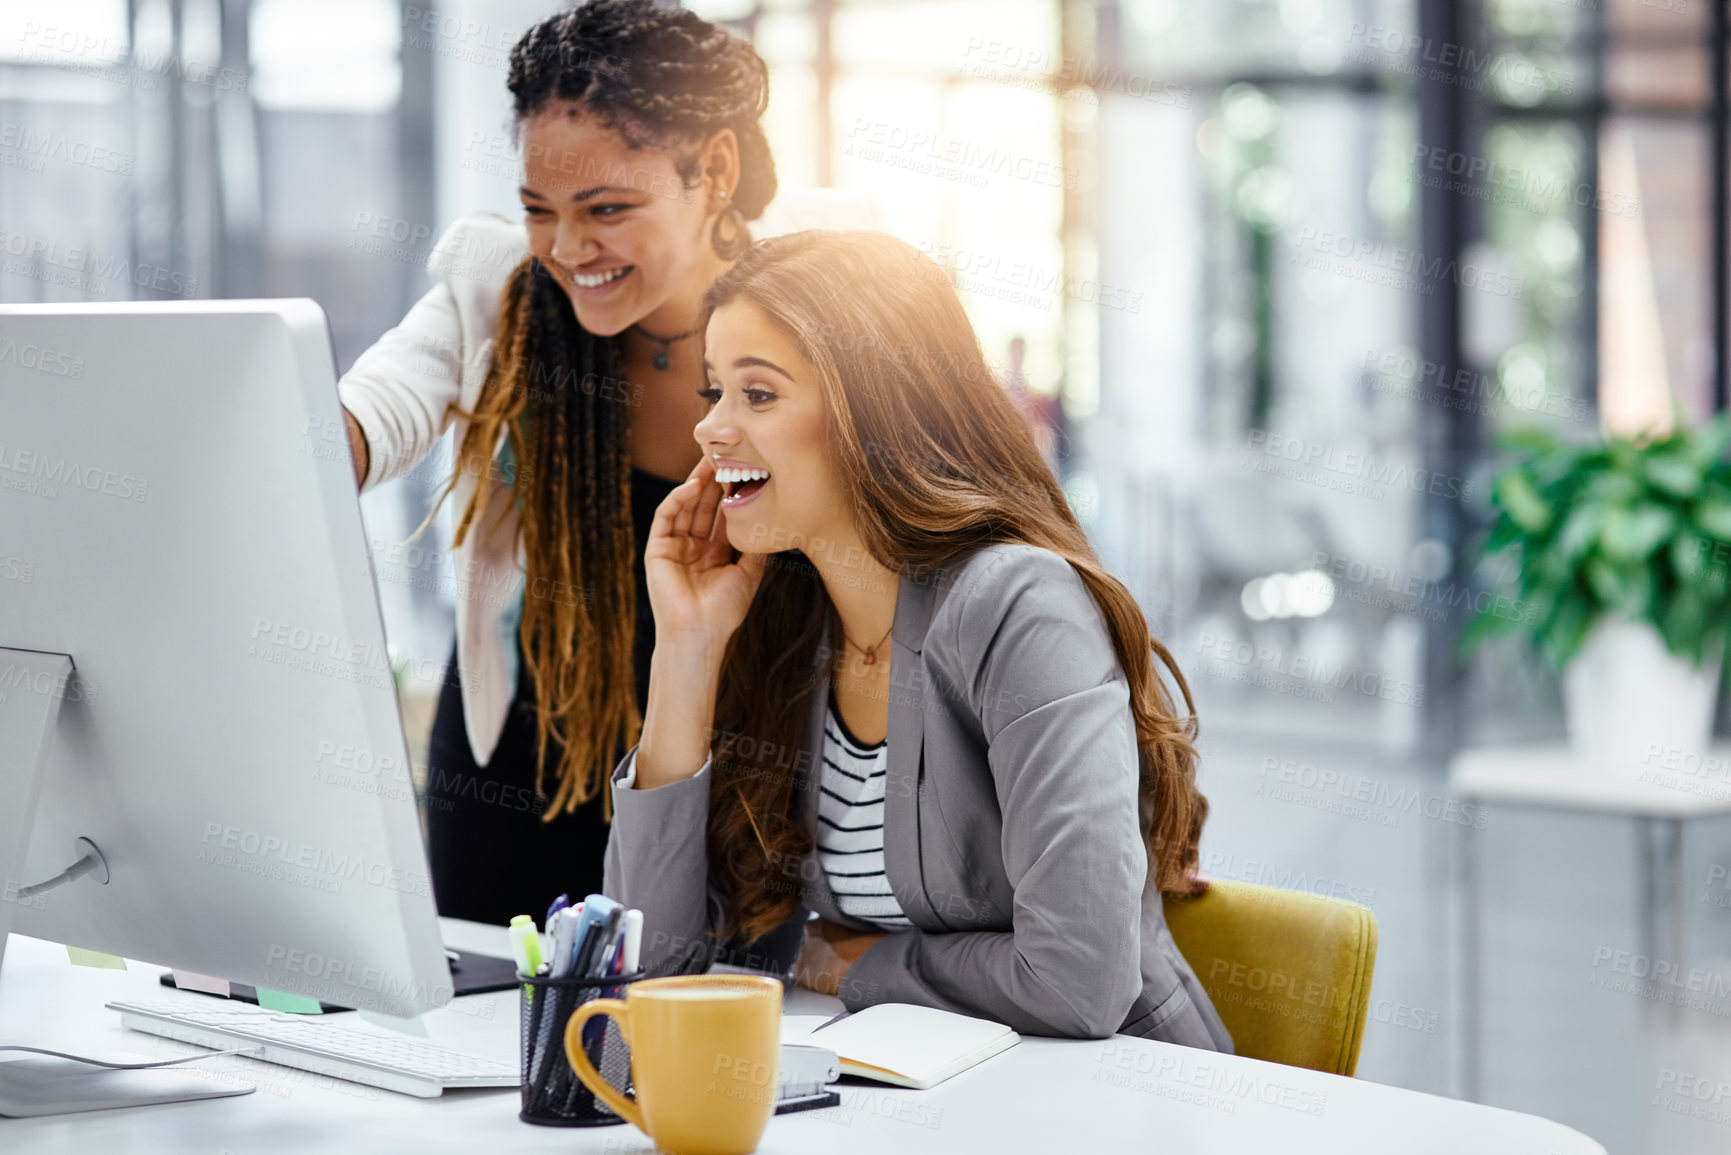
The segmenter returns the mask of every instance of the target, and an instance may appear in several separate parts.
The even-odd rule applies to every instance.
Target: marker
[[[519,975],[536,975],[541,964],[540,955],[539,936],[532,918],[526,914],[513,916],[508,931],[508,936]],[[533,987],[526,983],[523,988],[526,999],[532,1004],[534,997]]]
[[[508,932],[513,955],[521,975],[535,975],[542,963],[538,931],[531,916],[520,914],[512,918]]]
[[[550,929],[557,913],[569,907],[570,903],[568,895],[561,893],[552,903],[549,907],[544,922]]]
[[[639,966],[639,958],[643,924],[643,913],[637,909],[631,909],[626,912],[624,928],[625,941],[622,962],[622,973],[628,974],[635,973]]]

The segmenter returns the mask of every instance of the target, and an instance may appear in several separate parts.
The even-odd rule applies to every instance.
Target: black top
[[[548,801],[535,796],[535,683],[519,644],[517,692],[495,753],[486,767],[476,766],[468,742],[453,651],[432,727],[426,808],[428,848],[435,897],[440,915],[505,925],[514,914],[527,913],[540,922],[550,901],[562,891],[574,902],[601,888],[608,825],[603,821],[603,794],[548,823],[541,820]],[[657,507],[679,484],[633,468],[630,499],[635,538],[636,627],[633,656],[638,709],[646,705],[650,662],[654,647],[654,619],[648,598],[643,553]],[[550,744],[544,784],[549,800],[555,788],[559,747]]]
[[[832,684],[828,697],[828,711],[835,721],[847,743],[857,752],[869,754],[887,745],[887,736],[875,743],[866,743],[857,738],[848,727],[839,707]]]
[[[632,472],[631,499],[634,530],[634,578],[636,594],[636,625],[634,651],[637,703],[640,711],[646,708],[650,666],[655,640],[654,618],[647,592],[644,550],[658,506],[683,482],[670,481],[634,468]]]

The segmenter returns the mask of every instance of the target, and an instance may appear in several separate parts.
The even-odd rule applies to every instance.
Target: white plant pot
[[[1642,770],[1656,768],[1667,756],[1707,755],[1719,685],[1719,654],[1710,652],[1702,669],[1668,652],[1658,631],[1650,625],[1607,616],[1596,625],[1579,652],[1563,671],[1563,693],[1568,736],[1576,761],[1588,772],[1639,780]]]

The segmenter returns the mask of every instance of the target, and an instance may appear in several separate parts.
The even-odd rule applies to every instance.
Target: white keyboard
[[[210,1007],[187,1008],[183,1003],[112,1001],[105,1006],[120,1013],[123,1027],[215,1049],[259,1046],[262,1051],[248,1057],[423,1098],[438,1097],[446,1088],[490,1088],[519,1086],[520,1076],[515,1064],[447,1049],[416,1039],[355,1029],[321,1016],[278,1013],[249,1004],[219,1003]]]

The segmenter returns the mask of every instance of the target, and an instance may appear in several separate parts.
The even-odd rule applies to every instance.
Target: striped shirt
[[[887,882],[883,855],[887,740],[867,747],[847,732],[832,696],[825,718],[816,845],[817,856],[842,913],[889,931],[913,929]]]

